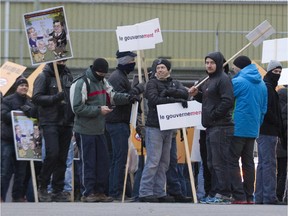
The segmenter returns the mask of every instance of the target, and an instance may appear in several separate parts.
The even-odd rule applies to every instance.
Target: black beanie
[[[25,77],[21,76],[20,77],[16,79],[15,84],[16,89],[19,85],[24,84],[25,84],[29,85],[27,79]]]
[[[109,66],[107,61],[103,58],[98,58],[94,60],[92,68],[93,72],[97,71],[98,72],[103,73],[107,73],[108,71]]]
[[[241,56],[237,57],[234,61],[233,64],[239,68],[242,69],[251,64],[251,60],[246,56]]]
[[[168,70],[168,72],[171,68],[171,62],[166,59],[158,59],[158,61],[156,61],[156,68],[157,66],[157,65],[164,64]]]

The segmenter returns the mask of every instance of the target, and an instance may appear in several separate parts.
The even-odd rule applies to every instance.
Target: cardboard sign
[[[267,40],[263,41],[262,56],[262,63],[269,63],[271,59],[272,60],[283,61],[288,61],[288,49],[287,51],[288,45],[288,38],[280,38],[282,39]]]
[[[160,25],[159,22],[159,18],[140,23],[133,25],[125,26],[121,26],[117,27],[116,32],[119,50],[119,52],[140,50],[151,49],[155,48],[155,44],[162,42],[163,42]]]
[[[183,108],[181,104],[182,103],[174,103],[159,105],[157,105],[158,117],[160,125],[160,130],[165,130],[183,128],[196,126],[201,125],[202,104],[196,101],[188,101],[188,108]]]
[[[41,134],[38,127],[37,119],[29,118],[21,111],[11,111],[11,114],[13,130],[15,150],[17,152],[15,152],[17,160],[30,160],[41,161],[42,159],[42,139]]]
[[[0,69],[0,91],[1,91],[3,96],[5,96],[5,95],[12,86],[17,78],[25,71],[26,67],[18,64],[14,63],[8,61],[3,64]]]
[[[27,38],[27,42],[30,52],[30,56],[32,64],[33,65],[52,62],[62,60],[68,59],[73,57],[71,42],[69,34],[68,26],[65,13],[63,5],[60,7],[56,7],[30,13],[24,14],[23,18],[24,22],[25,30]]]

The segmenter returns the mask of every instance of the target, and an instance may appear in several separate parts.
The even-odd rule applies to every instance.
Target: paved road
[[[200,204],[183,204],[175,203],[171,204],[167,203],[122,203],[86,203],[76,202],[74,203],[1,203],[1,216],[227,216],[287,216],[287,206],[265,205],[222,205]]]

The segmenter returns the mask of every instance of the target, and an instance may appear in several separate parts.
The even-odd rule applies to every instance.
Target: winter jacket
[[[85,74],[87,78],[90,85],[90,92],[91,93],[87,94],[87,87],[85,81],[82,79],[78,79],[72,86],[71,90],[70,97],[72,108],[75,114],[74,131],[81,134],[92,135],[99,135],[104,134],[105,126],[105,117],[101,113],[101,106],[112,105],[123,105],[129,103],[129,95],[124,93],[116,93],[110,83],[104,78],[103,80],[99,80],[94,76],[90,66],[86,71]]]
[[[264,118],[264,116],[267,110],[267,103],[268,99],[267,90],[266,86],[255,64],[251,64],[241,70],[236,74],[232,80],[234,92],[235,99],[234,118],[234,136],[240,137],[251,138],[257,138],[259,135],[259,130]]]
[[[36,118],[37,116],[37,109],[27,96],[22,96],[15,92],[14,94],[4,97],[1,106],[1,140],[4,140],[8,142],[14,143],[13,134],[12,121],[11,116],[11,112],[12,110],[16,110],[21,111],[20,107],[24,105],[27,105],[31,107],[31,108],[28,113],[30,118],[31,117]]]
[[[230,79],[227,74],[223,70],[223,55],[219,52],[215,52],[208,54],[207,58],[208,57],[214,60],[216,64],[216,70],[213,74],[208,74],[210,78],[206,81],[198,88],[199,92],[195,97],[198,102],[202,103],[202,124],[204,127],[221,126],[231,126],[234,124],[232,118],[232,114],[234,102],[233,90],[232,83]]]
[[[174,80],[170,77],[165,80],[158,80],[155,76],[148,81],[146,88],[145,97],[147,98],[148,102],[148,106],[149,110],[147,115],[146,126],[160,128],[158,117],[157,109],[157,105],[163,104],[172,103],[176,102],[175,99],[183,99],[187,100],[188,96],[188,92],[182,84],[178,81]],[[162,92],[169,89],[177,89],[177,96],[172,97],[174,96],[161,95]]]
[[[70,88],[73,78],[68,68],[65,67],[64,71],[59,71],[61,85],[65,94],[65,98],[64,101],[55,101],[54,96],[58,93],[58,89],[55,75],[52,62],[45,66],[43,70],[37,77],[34,82],[33,94],[32,99],[35,104],[38,105],[40,127],[42,125],[73,126],[74,115],[71,109],[69,98],[69,94]]]

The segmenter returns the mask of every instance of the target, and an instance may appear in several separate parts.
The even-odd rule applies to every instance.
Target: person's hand
[[[199,90],[194,86],[192,86],[188,91],[189,95],[192,96],[196,96],[198,94]]]
[[[135,94],[139,95],[140,94],[144,92],[145,90],[145,83],[143,82],[141,83],[140,83],[133,87]]]
[[[104,115],[105,115],[113,111],[113,109],[111,109],[107,106],[101,106],[101,114]]]
[[[140,104],[141,100],[141,97],[138,95],[130,95],[129,98],[129,102],[132,104],[136,102],[137,100]]]
[[[53,96],[53,101],[59,102],[60,101],[64,100],[65,96],[65,94],[62,90],[62,92],[58,92],[57,94]]]
[[[182,107],[184,108],[188,108],[188,101],[184,99],[175,99],[175,102],[181,103]]]
[[[24,112],[24,114],[28,117],[30,117],[30,113],[29,112],[31,109],[32,108],[28,105],[24,105],[20,107],[20,110]]]

